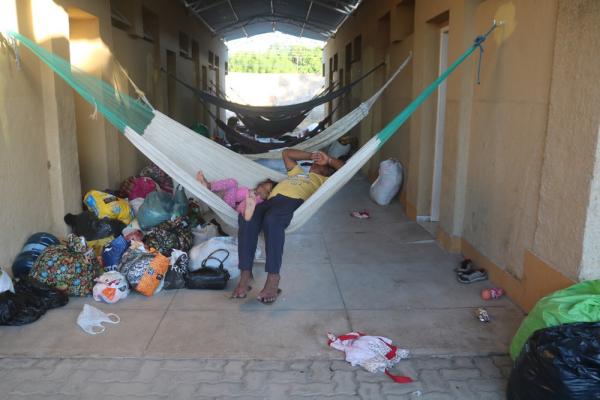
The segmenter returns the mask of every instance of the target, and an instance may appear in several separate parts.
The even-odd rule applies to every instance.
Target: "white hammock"
[[[198,134],[174,120],[155,110],[155,117],[141,136],[127,126],[124,134],[136,148],[195,196],[207,204],[228,225],[237,227],[238,213],[215,194],[198,182],[195,177],[198,170],[202,170],[209,181],[234,177],[242,186],[255,187],[257,183],[268,178],[279,181],[287,176],[252,161],[241,155],[233,152],[213,141]],[[296,210],[287,231],[291,232],[299,228],[360,169],[379,148],[380,140],[376,135],[368,142],[339,170],[334,174],[306,201]]]
[[[412,57],[412,53],[407,57],[394,73],[377,92],[350,112],[313,137],[296,145],[290,147],[290,148],[307,151],[315,151],[326,147],[341,137],[354,127],[366,117],[374,104],[379,98],[385,90],[398,75],[408,64]],[[286,148],[279,148],[268,152],[253,154],[245,154],[246,157],[252,159],[272,159],[281,158],[281,152]]]

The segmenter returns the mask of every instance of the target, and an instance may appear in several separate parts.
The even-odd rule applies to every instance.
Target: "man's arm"
[[[320,165],[326,165],[332,168],[337,171],[345,164],[345,162],[336,158],[331,157],[327,154],[321,151],[316,152],[312,153],[312,160],[316,163]]]
[[[294,149],[286,149],[282,151],[282,156],[286,169],[289,171],[297,165],[297,161],[304,160],[310,160],[313,153],[308,152]]]

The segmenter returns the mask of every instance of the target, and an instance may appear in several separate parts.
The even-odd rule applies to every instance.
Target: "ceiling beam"
[[[245,26],[257,21],[262,22],[288,22],[292,21],[300,27],[305,23],[307,27],[311,28],[314,30],[333,33],[334,29],[329,26],[318,23],[314,21],[307,21],[303,18],[299,18],[289,15],[278,14],[272,15],[268,13],[264,13],[251,16],[243,20],[222,26],[217,30],[217,34],[225,30],[228,30],[232,28],[240,28],[242,24]]]
[[[231,0],[227,0],[227,1],[237,23],[240,19],[231,2]],[[249,37],[244,25],[241,26],[241,27],[247,39]]]
[[[305,17],[305,21],[302,26],[302,28],[300,34],[300,38],[302,38],[303,34],[306,24],[307,20],[308,21],[313,4],[313,1],[311,1],[308,8],[307,13]]]
[[[350,13],[345,16],[335,30],[331,37],[334,38],[338,31],[344,24],[349,17],[350,17],[351,13]],[[351,7],[353,7],[353,11],[357,9],[360,5],[362,1],[363,0],[357,0],[356,4]]]
[[[208,28],[211,33],[216,34],[216,32],[215,28],[211,25],[201,16],[199,12],[196,12],[193,8],[193,4],[196,4],[187,0],[183,0],[184,5],[188,8],[191,9],[195,16],[200,19],[201,22]]]
[[[305,21],[283,16],[278,16],[274,17],[268,14],[265,15],[255,16],[239,23],[230,24],[219,29],[216,33],[218,35],[226,36],[226,34],[251,24],[261,22],[284,22],[302,28],[302,26]],[[319,26],[306,21],[306,27],[315,32],[321,35],[326,39],[332,35],[334,31],[327,27]]]
[[[196,8],[192,7],[193,11],[197,13],[200,13],[205,11],[219,6],[227,3],[229,1],[227,0],[221,0],[210,3],[209,3],[203,6],[197,6]],[[199,3],[194,3],[197,4]]]
[[[340,8],[328,3],[322,2],[324,1],[312,0],[305,0],[316,4],[320,6],[337,12],[341,14],[346,15],[350,14],[354,9],[352,6],[348,6],[344,8]]]

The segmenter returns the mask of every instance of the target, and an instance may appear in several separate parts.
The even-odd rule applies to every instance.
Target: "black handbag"
[[[185,287],[185,278],[188,273],[189,259],[188,255],[186,253],[182,253],[177,259],[174,264],[170,267],[165,276],[163,289],[168,290],[176,289],[180,289]]]
[[[191,289],[199,289],[222,290],[225,288],[230,277],[229,273],[223,266],[224,263],[230,255],[228,250],[224,249],[217,249],[211,253],[202,261],[201,268],[193,272],[189,272],[186,277],[186,288]],[[217,268],[205,266],[209,260],[214,260],[219,263]],[[224,252],[226,256],[222,259],[219,258],[213,255],[219,252]]]

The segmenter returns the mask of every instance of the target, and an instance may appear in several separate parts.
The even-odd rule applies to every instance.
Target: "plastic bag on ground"
[[[96,308],[85,303],[83,309],[77,319],[77,323],[86,333],[94,335],[104,332],[105,328],[104,323],[118,324],[121,321],[118,315],[111,313],[107,314]]]
[[[163,281],[169,266],[169,259],[157,252],[155,253],[147,252],[140,243],[132,243],[131,247],[124,255],[121,261],[119,270],[126,278],[133,289],[147,296],[152,296],[157,290]]]
[[[537,330],[566,323],[585,322],[596,322],[600,321],[600,280],[591,280],[579,283],[562,290],[557,291],[539,300],[521,324],[511,343],[510,350],[510,354],[513,360],[517,358],[528,338]]]
[[[67,294],[39,283],[28,277],[16,281],[15,288],[15,293],[8,291],[0,294],[0,325],[6,325],[17,326],[31,323],[37,320],[42,316],[50,309],[63,306],[68,303],[68,298]]]
[[[526,343],[510,375],[507,393],[508,400],[584,400],[600,399],[600,323],[579,323],[567,324],[538,330]]]
[[[403,169],[401,163],[393,159],[389,159],[381,162],[379,168],[379,175],[376,181],[371,185],[370,194],[371,199],[376,203],[380,205],[388,205],[397,194],[402,186],[403,180]]]
[[[122,299],[125,299],[129,293],[129,286],[125,276],[116,271],[110,271],[103,274],[99,277],[95,279],[96,283],[93,288],[93,296],[96,301],[103,301],[107,303],[115,303]]]
[[[138,212],[137,217],[140,227],[144,230],[151,228],[165,221],[175,218],[185,216],[187,213],[188,201],[182,188],[178,189],[174,196],[165,192],[153,192],[148,195]]]
[[[129,205],[128,201],[107,193],[95,190],[90,190],[84,197],[84,202],[88,209],[96,214],[99,219],[106,218],[121,220],[126,225],[130,223],[133,218],[133,213]]]
[[[110,242],[104,249],[102,253],[102,258],[104,266],[104,271],[113,271],[117,270],[122,257],[125,252],[129,247],[129,243],[123,236],[119,236]]]
[[[104,218],[100,219],[91,211],[85,211],[79,214],[67,214],[64,218],[65,223],[71,227],[74,234],[78,236],[83,236],[87,241],[102,239],[107,237],[120,235],[126,224],[116,219]]]
[[[217,226],[211,223],[208,223],[203,226],[199,225],[192,230],[193,238],[194,236],[193,242],[194,246],[202,243],[210,239],[219,235],[218,228]]]
[[[190,259],[189,271],[196,271],[202,267],[202,262],[212,253],[216,250],[221,249],[227,250],[229,252],[229,256],[226,260],[223,266],[229,273],[231,279],[235,279],[240,273],[238,266],[237,238],[231,237],[214,237],[192,248],[189,253]],[[256,258],[261,258],[262,254],[260,247],[257,247]],[[215,268],[219,266],[208,261],[206,266]]]
[[[9,291],[13,293],[15,292],[12,280],[8,273],[1,268],[0,269],[0,293],[4,292]]]

